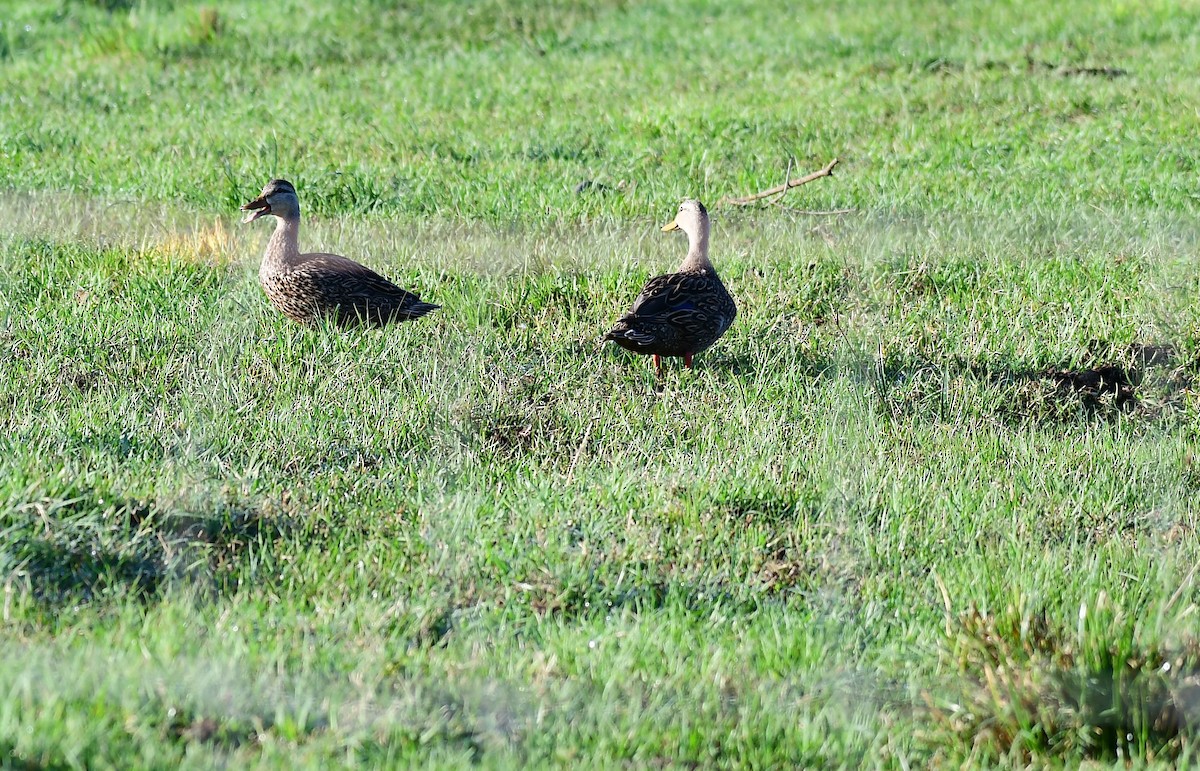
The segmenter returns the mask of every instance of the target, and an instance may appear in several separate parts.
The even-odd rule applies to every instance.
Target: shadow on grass
[[[5,527],[0,537],[0,570],[7,574],[7,581],[24,583],[32,595],[42,602],[87,601],[107,593],[128,593],[148,601],[171,582],[185,582],[216,593],[230,590],[225,580],[248,551],[276,540],[292,529],[293,523],[285,519],[215,503],[199,511],[183,511],[155,502],[107,499],[93,490],[84,490],[67,498],[42,500],[18,506],[3,517]]]
[[[925,73],[938,75],[959,74],[974,68],[990,71],[1008,72],[1015,76],[1035,76],[1043,74],[1056,75],[1062,77],[1090,77],[1108,80],[1113,80],[1127,76],[1131,73],[1126,69],[1110,65],[1094,66],[1081,66],[1043,60],[1026,53],[1024,61],[1014,60],[1010,61],[989,59],[978,65],[957,58],[938,56],[924,59],[914,65]]]
[[[101,431],[75,435],[71,439],[71,445],[80,449],[107,455],[120,460],[127,460],[132,458],[161,459],[165,455],[162,445],[156,442],[148,441],[137,435],[122,431],[118,428],[112,427]],[[88,380],[98,377],[95,373],[87,374],[75,374],[71,376],[76,387],[85,388],[76,382],[73,378],[82,378]]]
[[[136,4],[136,0],[82,0],[81,4],[94,7],[109,12],[126,12],[131,10]]]
[[[765,355],[757,356],[751,353],[718,350],[709,352],[697,357],[695,365],[698,370],[739,377],[768,370],[778,366],[777,362],[770,359]],[[834,362],[824,355],[813,356],[803,355],[789,359],[788,376],[810,379],[817,378],[834,370]]]
[[[779,527],[793,524],[799,519],[812,513],[808,503],[799,491],[785,489],[781,486],[764,485],[756,489],[748,489],[714,499],[713,505],[728,516],[745,524],[761,523]]]
[[[897,417],[930,414],[956,418],[964,412],[990,414],[1012,424],[1066,422],[1078,419],[1105,421],[1135,415],[1154,419],[1181,402],[1192,385],[1194,365],[1177,365],[1174,350],[1168,346],[1129,346],[1104,358],[1103,345],[1095,342],[1086,358],[1100,363],[1077,368],[1024,368],[959,358],[937,361],[901,355],[884,357],[860,368],[858,377],[871,385],[885,411]]]
[[[671,608],[698,615],[706,615],[718,610],[730,613],[754,613],[769,604],[782,604],[786,600],[779,595],[739,582],[720,578],[696,579],[658,574],[648,575],[630,580],[627,576],[638,568],[631,564],[621,571],[621,578],[608,575],[602,570],[594,570],[579,576],[559,576],[542,573],[514,584],[518,591],[511,600],[518,607],[528,608],[538,617],[552,616],[564,620],[574,620],[628,610],[640,614]]]

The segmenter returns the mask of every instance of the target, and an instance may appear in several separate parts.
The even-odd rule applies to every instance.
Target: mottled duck
[[[634,302],[630,312],[618,320],[604,338],[636,353],[652,355],[657,373],[662,374],[661,357],[683,357],[685,366],[690,368],[695,355],[707,349],[723,335],[735,319],[737,306],[719,278],[708,256],[710,225],[707,211],[701,201],[690,199],[682,202],[674,219],[661,229],[665,231],[681,230],[688,236],[689,245],[687,255],[676,272],[650,278]]]
[[[380,327],[390,323],[418,318],[440,307],[423,301],[416,295],[401,288],[372,270],[343,256],[325,253],[301,253],[299,249],[300,208],[295,188],[288,181],[277,179],[267,183],[259,197],[242,206],[241,210],[248,212],[243,221],[248,223],[268,213],[276,218],[276,227],[268,243],[259,272],[260,281],[270,302],[287,317],[302,324],[313,325],[326,316],[342,327],[369,326]]]

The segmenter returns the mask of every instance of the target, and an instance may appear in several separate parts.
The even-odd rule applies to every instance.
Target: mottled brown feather
[[[664,356],[681,356],[700,353],[708,348],[728,330],[736,316],[736,304],[714,271],[702,270],[681,272],[656,276],[647,281],[628,314],[620,318],[604,338],[637,353]]]
[[[276,227],[268,244],[259,273],[260,281],[271,303],[287,317],[302,324],[313,325],[328,317],[340,326],[381,326],[394,322],[418,318],[440,307],[420,300],[418,296],[401,288],[369,268],[343,256],[325,253],[300,254],[298,244],[300,209],[294,186],[285,180],[276,179],[269,181],[258,198],[240,207],[249,213],[244,221],[250,222],[264,215],[276,216]]]
[[[331,317],[338,325],[348,327],[361,325],[380,326],[390,323],[418,318],[440,307],[423,301],[416,295],[401,288],[369,268],[339,255],[312,253],[291,258],[287,270],[273,272],[262,277],[262,284],[272,304],[286,316],[300,323],[313,325],[326,316]]]

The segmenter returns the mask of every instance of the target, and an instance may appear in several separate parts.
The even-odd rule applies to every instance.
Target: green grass
[[[1197,10],[1165,4],[883,2],[864,9],[766,4],[494,3],[321,8],[305,3],[14,3],[0,9],[0,477],[0,765],[19,767],[331,766],[852,767],[1168,765],[1196,759],[1198,430],[1194,380],[1200,367],[1194,131]],[[435,315],[379,333],[297,328],[271,311],[255,281],[266,225],[234,226],[233,210],[275,174],[296,182],[307,218],[301,244],[356,256],[444,307]],[[660,385],[647,361],[597,342],[648,276],[677,264],[683,244],[656,230],[685,194],[713,202],[715,260],[741,309],[735,326],[689,373],[674,362]],[[855,210],[843,217],[715,206],[838,157],[837,175],[788,194],[791,208]],[[1113,79],[1071,68],[1126,69]]]
[[[1197,85],[1182,75],[1200,65],[1197,10],[1172,3],[1121,4],[1063,3],[1034,11],[1022,3],[883,2],[840,14],[823,4],[486,2],[408,5],[364,4],[360,12],[321,10],[299,0],[276,3],[134,3],[131,10],[108,13],[100,2],[18,3],[4,14],[0,51],[8,87],[0,98],[7,124],[0,150],[3,185],[15,188],[64,189],[229,210],[272,174],[287,173],[311,212],[575,222],[579,217],[640,216],[688,193],[708,200],[776,185],[793,156],[800,166],[818,168],[835,155],[843,161],[841,182],[810,193],[820,203],[924,213],[1075,206],[1186,208],[1194,192],[1195,156],[1188,140]],[[571,190],[584,178],[626,188],[607,196],[574,196]],[[1053,67],[1117,67],[1126,77],[1064,76]]]

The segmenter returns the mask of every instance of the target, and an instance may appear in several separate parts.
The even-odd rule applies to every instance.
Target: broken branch
[[[831,176],[834,168],[839,160],[835,158],[823,168],[805,176],[789,180],[783,184],[748,196],[737,198],[726,198],[723,202],[731,205],[742,206],[747,205],[768,197],[785,193],[792,188],[800,186],[826,176]]]

